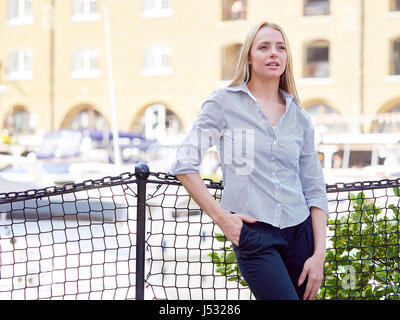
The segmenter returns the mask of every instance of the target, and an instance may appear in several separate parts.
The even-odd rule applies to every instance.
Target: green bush
[[[221,247],[222,253],[219,254],[216,252],[209,253],[208,256],[211,257],[213,263],[217,265],[216,271],[220,274],[227,277],[227,281],[235,281],[239,282],[242,286],[247,287],[247,284],[243,278],[238,268],[236,258],[232,246],[231,242],[221,233],[215,233],[214,236],[216,240],[223,243],[223,247]]]
[[[400,236],[399,225],[399,208],[391,204],[383,215],[383,209],[376,207],[373,200],[366,199],[365,194],[361,192],[356,195],[350,193],[349,198],[354,209],[342,216],[328,219],[328,228],[333,234],[329,239],[325,263],[324,280],[316,299],[369,299],[373,300],[386,299],[400,299],[399,268],[399,240]],[[232,245],[221,233],[215,233],[215,239],[224,244],[219,254],[215,251],[208,255],[216,265],[216,272],[227,277],[227,281],[238,281],[243,287],[247,286],[238,268]],[[400,189],[396,187],[392,189],[397,197],[400,193]],[[392,213],[391,217],[388,213]]]

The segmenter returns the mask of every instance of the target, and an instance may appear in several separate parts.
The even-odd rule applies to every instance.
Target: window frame
[[[141,76],[167,76],[172,74],[173,70],[171,64],[172,52],[172,48],[167,45],[154,45],[149,47],[143,52],[142,67]]]
[[[100,19],[100,5],[98,0],[72,0],[71,5],[72,5],[71,12],[71,16],[70,21],[73,22],[87,22],[96,21]],[[95,5],[96,10],[92,11],[92,5]]]
[[[172,0],[142,0],[142,12],[141,17],[145,19],[150,18],[157,18],[168,17],[172,16],[174,12],[173,9],[173,5]]]
[[[327,8],[325,7],[322,8],[322,12],[324,13],[312,13],[312,8],[311,10],[309,5],[311,4],[308,2],[313,0],[303,0],[303,13],[302,11],[303,17],[313,17],[330,16],[331,14],[331,5],[330,0],[319,0],[315,1],[316,3],[319,2],[324,3],[322,2],[327,2]]]
[[[9,0],[7,6],[7,25],[9,26],[28,25],[34,23],[33,10],[33,0]],[[15,10],[17,12],[12,12]]]
[[[33,53],[31,50],[27,50],[21,49],[11,53],[7,56],[6,73],[6,79],[11,81],[16,80],[31,80],[34,78],[33,65]]]
[[[99,61],[100,57],[100,52],[98,49],[90,48],[82,48],[73,52],[72,57],[71,72],[70,77],[74,79],[81,79],[85,78],[87,79],[94,78],[98,78],[100,75]]]

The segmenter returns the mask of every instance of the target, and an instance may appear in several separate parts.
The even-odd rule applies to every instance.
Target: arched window
[[[166,108],[164,104],[159,103],[148,106],[143,113],[139,114],[132,127],[135,132],[143,134],[149,139],[158,138],[168,136],[175,136],[181,134],[183,127],[181,122],[177,116],[174,112]]]
[[[233,78],[233,76],[239,57],[240,52],[242,45],[240,44],[233,44],[222,49],[222,60],[221,65],[222,69],[221,72],[222,76],[222,80],[229,80]]]
[[[6,117],[4,127],[12,134],[22,135],[25,134],[31,134],[34,132],[35,122],[35,117],[28,111],[27,111],[25,107],[21,106],[15,106],[12,110]]]
[[[329,49],[329,42],[322,40],[318,40],[312,42],[306,46],[305,54],[306,56],[304,67],[304,77],[325,78],[330,77]]]
[[[102,114],[96,110],[89,106],[84,107],[78,109],[80,110],[74,112],[67,116],[63,123],[62,127],[65,129],[80,130],[84,129],[87,130],[97,130],[101,131],[108,130],[109,126],[106,120]]]
[[[400,103],[399,103],[386,112],[378,113],[378,119],[373,122],[371,128],[371,132],[376,133],[400,133]]]
[[[330,1],[328,0],[304,0],[304,16],[328,15],[330,14]]]
[[[317,104],[313,104],[305,110],[310,114],[314,121],[316,127],[322,127],[322,131],[325,133],[343,133],[348,132],[349,129],[347,124],[343,121],[343,117],[340,113],[330,106],[323,103],[319,103]]]

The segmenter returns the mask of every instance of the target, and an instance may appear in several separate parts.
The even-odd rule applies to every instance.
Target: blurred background
[[[295,80],[303,108],[311,115],[315,126],[316,142],[327,183],[360,181],[400,177],[400,0],[4,0],[0,0],[0,192],[9,192],[82,181],[132,171],[136,162],[147,162],[153,172],[168,171],[174,159],[176,148],[200,111],[201,105],[212,91],[229,84],[245,35],[256,22],[269,21],[279,24],[287,32],[293,56]],[[202,176],[218,180],[222,178],[218,155],[215,148],[210,148],[201,167]]]

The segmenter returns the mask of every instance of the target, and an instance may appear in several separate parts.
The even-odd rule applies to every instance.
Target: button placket
[[[272,175],[274,178],[275,190],[275,198],[277,202],[275,207],[275,211],[274,218],[275,224],[279,224],[281,217],[281,211],[280,194],[280,190],[279,181],[277,175],[277,161],[278,145],[278,141],[277,136],[275,133],[273,136],[273,140],[271,149],[272,157],[271,157],[273,161],[271,162],[273,163],[272,168]]]

